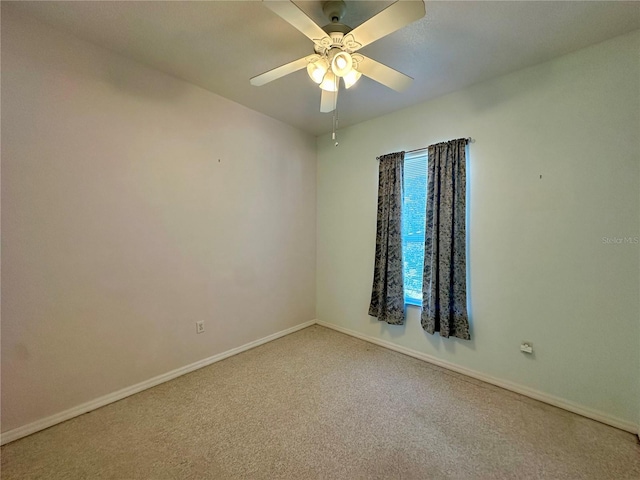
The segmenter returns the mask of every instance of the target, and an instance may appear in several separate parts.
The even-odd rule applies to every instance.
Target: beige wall
[[[3,6],[2,16],[2,431],[13,429],[188,364],[315,318],[316,143],[313,137],[218,96],[12,13]],[[204,320],[206,333],[195,335],[195,321]]]
[[[637,424],[640,401],[639,349],[639,244],[603,244],[603,237],[635,237],[639,236],[640,122],[640,31],[556,59],[339,132],[339,148],[325,135],[318,141],[318,319],[428,354],[445,361],[558,398],[632,425]],[[417,308],[409,306],[406,326],[390,327],[367,316],[375,248],[377,169],[376,156],[469,135],[477,141],[470,146],[468,248],[470,306],[472,341],[445,339],[422,332]],[[521,340],[533,341],[535,356],[526,356],[518,350]]]

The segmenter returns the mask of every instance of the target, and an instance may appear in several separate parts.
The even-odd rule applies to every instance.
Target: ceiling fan
[[[289,74],[305,68],[313,81],[318,84],[322,92],[320,112],[330,112],[335,110],[341,77],[347,90],[363,75],[398,92],[405,90],[411,83],[413,78],[356,52],[365,46],[425,16],[424,0],[399,0],[354,29],[339,22],[347,9],[344,0],[323,2],[323,11],[331,21],[328,25],[321,27],[312,20],[296,5],[291,1],[273,0],[263,0],[263,4],[308,37],[314,44],[314,54],[299,59],[263,73],[250,79],[251,85],[260,86]]]

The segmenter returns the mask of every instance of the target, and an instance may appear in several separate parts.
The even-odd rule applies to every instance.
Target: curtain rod
[[[407,151],[404,152],[406,153],[412,153],[414,152],[428,149],[428,147],[423,147],[421,148],[415,149]],[[474,143],[474,140],[470,137],[465,138],[465,139],[467,143]]]

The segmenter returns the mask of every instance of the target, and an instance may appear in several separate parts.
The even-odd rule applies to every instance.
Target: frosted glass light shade
[[[347,75],[352,69],[353,61],[351,55],[348,53],[343,51],[336,54],[333,58],[331,64],[331,69],[334,74],[339,77],[343,77]]]
[[[320,84],[323,80],[328,69],[328,62],[324,59],[320,59],[315,62],[308,63],[307,70],[309,76],[315,83]]]
[[[352,86],[358,81],[362,74],[353,68],[347,75],[343,77],[344,82],[345,84],[345,88],[348,89]]]
[[[326,91],[332,92],[336,92],[338,90],[338,86],[339,78],[334,75],[331,71],[327,71],[321,84],[320,83],[320,88]]]

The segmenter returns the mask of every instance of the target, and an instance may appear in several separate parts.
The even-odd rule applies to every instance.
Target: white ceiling
[[[330,132],[333,115],[319,113],[320,91],[303,70],[261,87],[250,86],[248,78],[313,52],[311,41],[259,2],[236,0],[232,1],[186,2],[138,1],[2,2],[56,27],[194,84],[315,135]],[[413,77],[415,81],[405,93],[397,93],[364,77],[349,91],[341,91],[338,106],[341,127],[361,122],[468,86],[481,81],[523,68],[640,28],[640,2],[559,1],[553,2],[531,1],[426,1],[427,17],[362,49],[362,53]],[[347,1],[347,12],[342,22],[355,27],[393,2],[389,1]],[[294,2],[321,26],[329,22],[322,13],[320,0]]]

